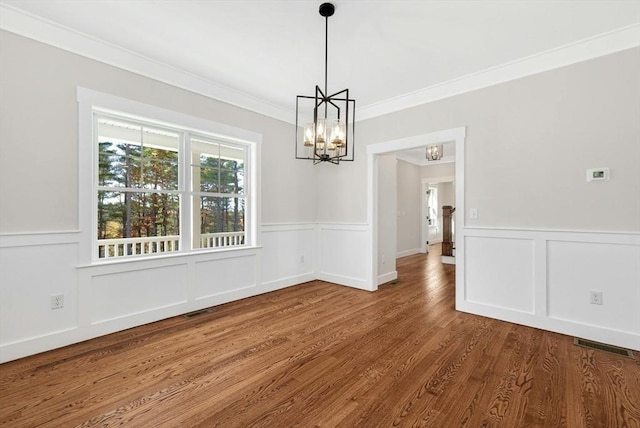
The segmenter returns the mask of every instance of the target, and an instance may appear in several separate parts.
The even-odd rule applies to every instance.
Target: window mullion
[[[181,251],[188,251],[193,249],[193,242],[195,231],[195,226],[192,221],[194,217],[193,213],[195,209],[192,196],[193,188],[193,173],[191,165],[192,161],[192,150],[191,137],[189,131],[181,132],[181,139],[179,159],[179,166],[180,170],[179,181],[179,188],[181,192],[180,201],[181,216],[180,239],[180,247]]]
[[[99,140],[98,123],[98,115],[96,112],[92,112],[92,141],[91,139],[92,147],[91,154],[92,152],[92,186],[91,205],[92,209],[91,218],[91,260],[97,260],[99,256],[98,246],[94,242],[98,235],[97,229],[98,221],[98,189],[97,191],[99,180],[99,151],[96,146]]]

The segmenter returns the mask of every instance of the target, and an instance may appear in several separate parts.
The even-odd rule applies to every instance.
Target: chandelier
[[[323,162],[338,164],[342,161],[354,161],[354,155],[353,146],[354,134],[355,100],[349,98],[349,90],[347,89],[328,95],[327,75],[328,63],[328,18],[334,14],[335,8],[332,3],[322,3],[319,8],[319,14],[325,18],[325,70],[324,90],[316,85],[314,96],[297,95],[296,100],[296,159],[302,159],[311,160],[316,164]],[[313,121],[309,121],[311,114]]]
[[[437,145],[432,145],[427,147],[426,150],[426,159],[429,161],[436,161],[442,159],[443,155],[443,146],[444,145],[441,144]]]

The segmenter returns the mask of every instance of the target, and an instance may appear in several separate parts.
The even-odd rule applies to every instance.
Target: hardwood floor
[[[317,281],[216,307],[214,312],[189,319],[177,317],[0,365],[0,425],[13,427],[125,426],[130,427],[393,427],[640,427],[640,355],[631,359],[575,346],[570,337],[454,311],[454,267],[440,264],[438,254],[411,256],[398,260],[399,281],[371,293]]]

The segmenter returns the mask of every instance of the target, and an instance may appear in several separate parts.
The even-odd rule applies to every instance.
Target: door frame
[[[460,215],[460,219],[456,223],[456,236],[462,236],[460,228],[464,227],[464,162],[466,127],[460,127],[373,144],[367,146],[367,211],[369,263],[366,282],[368,290],[375,291],[378,287],[378,214],[378,155],[427,146],[433,144],[441,144],[454,141],[456,150],[455,156],[456,210]],[[463,266],[464,242],[456,242],[457,250],[455,255],[459,255],[456,262],[456,290],[459,284],[463,284],[464,278]]]

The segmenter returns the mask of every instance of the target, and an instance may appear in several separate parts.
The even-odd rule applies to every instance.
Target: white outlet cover
[[[64,307],[64,295],[52,295],[51,298],[51,309],[59,309]]]

